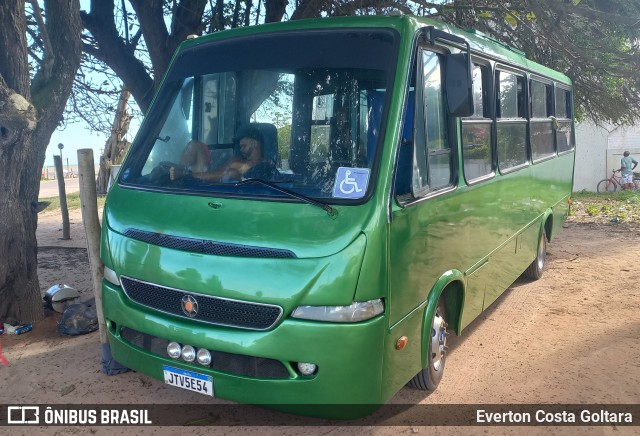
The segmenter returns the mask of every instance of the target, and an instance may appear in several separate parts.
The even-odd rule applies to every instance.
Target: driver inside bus
[[[254,127],[246,126],[239,129],[236,136],[238,141],[240,156],[234,157],[220,169],[211,170],[211,154],[206,144],[199,141],[193,140],[188,143],[182,155],[179,165],[170,167],[169,174],[171,180],[178,180],[187,174],[200,179],[226,182],[239,181],[245,178],[269,178],[276,169],[272,162],[263,156],[263,140],[261,132]]]

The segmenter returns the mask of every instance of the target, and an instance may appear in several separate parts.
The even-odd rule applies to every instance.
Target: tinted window
[[[487,175],[493,173],[493,158],[492,139],[493,121],[487,108],[488,94],[485,84],[489,79],[489,69],[476,65],[473,69],[473,84],[474,116],[462,120],[462,140],[464,168],[464,172],[465,176],[468,181],[482,177]]]
[[[558,152],[561,152],[571,150],[574,146],[573,124],[571,118],[572,118],[571,103],[571,96],[569,90],[560,87],[556,87],[555,94],[555,115],[557,119],[556,124],[556,142]]]
[[[497,125],[497,140],[498,162],[499,168],[504,171],[521,165],[527,162],[526,141],[527,134],[524,103],[525,99],[524,81],[523,77],[509,72],[499,71],[497,75],[498,92],[497,97],[498,116]]]
[[[548,98],[550,95],[551,86],[535,80],[531,80],[531,103],[532,111],[530,125],[530,136],[532,160],[535,161],[546,158],[553,155],[555,151],[553,129],[553,123],[549,116],[550,115]]]
[[[227,193],[231,195],[255,195],[282,196],[280,192],[255,184],[238,186],[237,182],[249,178],[260,178],[312,197],[356,200],[365,196],[373,181],[372,172],[383,123],[382,118],[397,47],[396,33],[389,31],[312,31],[239,38],[194,46],[178,56],[144,124],[122,172],[121,182],[163,189]],[[249,132],[251,137],[241,138]]]

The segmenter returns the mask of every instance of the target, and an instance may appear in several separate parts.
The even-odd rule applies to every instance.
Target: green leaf
[[[514,29],[517,28],[517,24],[518,24],[516,17],[517,12],[513,11],[511,11],[505,15],[505,21],[508,25]]]

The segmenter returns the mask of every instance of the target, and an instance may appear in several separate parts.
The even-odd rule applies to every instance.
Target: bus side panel
[[[389,272],[389,325],[393,326],[425,301],[429,292],[446,271],[455,270],[463,271],[468,251],[475,248],[470,248],[466,233],[471,231],[465,222],[468,216],[461,210],[466,206],[461,202],[463,197],[454,192],[449,194],[394,211],[390,231]]]
[[[383,380],[382,392],[381,396],[385,401],[391,397],[407,383],[422,367],[422,336],[424,313],[427,307],[425,302],[392,327],[385,339],[384,350],[385,354],[384,359],[382,380]],[[397,340],[404,335],[409,339],[407,345],[401,350],[396,349]]]
[[[536,222],[529,226],[503,246],[493,255],[489,263],[493,266],[490,270],[493,274],[485,284],[485,294],[483,310],[486,310],[504,291],[510,287],[513,283],[529,265],[535,256],[540,228],[540,225]]]
[[[569,152],[556,157],[548,161],[542,162],[532,165],[533,180],[532,187],[544,194],[541,197],[544,201],[545,206],[552,209],[553,213],[553,219],[550,233],[546,236],[551,240],[557,232],[561,229],[569,211],[569,205],[568,201],[572,191],[574,157],[575,159],[575,152]]]
[[[553,208],[553,224],[550,235],[546,235],[550,238],[552,238],[557,234],[559,230],[564,224],[569,214],[570,206],[569,201],[569,197],[566,197],[560,202],[556,204]]]

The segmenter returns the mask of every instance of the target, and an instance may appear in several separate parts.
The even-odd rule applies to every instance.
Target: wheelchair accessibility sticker
[[[338,198],[350,198],[354,199],[364,197],[367,188],[370,171],[368,168],[355,168],[339,167],[336,174],[333,193],[333,197]]]

